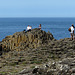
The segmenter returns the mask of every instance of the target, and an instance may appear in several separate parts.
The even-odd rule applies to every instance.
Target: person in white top
[[[31,31],[32,27],[28,25],[26,31]]]
[[[28,25],[26,30],[28,31],[30,28],[30,26]]]
[[[71,40],[74,40],[74,25],[72,24],[73,25],[69,28],[71,28],[71,33],[70,31],[71,36]]]

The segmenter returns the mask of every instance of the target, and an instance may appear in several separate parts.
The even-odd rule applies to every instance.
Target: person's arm
[[[74,35],[74,31],[73,29],[73,33]]]
[[[26,30],[27,32],[28,28],[28,26]]]
[[[74,33],[74,26],[73,28],[73,35]]]

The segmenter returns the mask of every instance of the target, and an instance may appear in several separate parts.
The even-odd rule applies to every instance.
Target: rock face
[[[16,32],[15,34],[8,36],[5,37],[5,40],[4,38],[0,44],[0,50],[6,51],[15,50],[23,50],[27,48],[35,48],[39,47],[43,44],[47,42],[49,40],[50,40],[54,39],[52,34],[48,32],[47,34],[45,31],[40,30],[36,28],[34,29],[29,32]]]

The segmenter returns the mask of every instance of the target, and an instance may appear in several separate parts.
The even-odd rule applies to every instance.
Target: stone
[[[0,44],[0,46],[1,50],[6,51],[15,50],[15,49],[19,51],[20,49],[21,51],[21,46],[23,49],[28,48],[36,48],[41,46],[42,43],[43,45],[46,40],[50,40],[54,39],[53,35],[50,33],[46,33],[46,32],[42,30],[38,30],[37,28],[35,29],[34,29],[29,32],[23,33],[25,32],[17,32],[10,36],[6,36],[5,39],[4,38]],[[19,49],[18,48],[19,46]]]

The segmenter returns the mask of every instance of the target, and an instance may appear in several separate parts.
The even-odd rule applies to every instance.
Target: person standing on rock
[[[71,36],[71,40],[74,40],[74,25],[72,24],[73,25],[69,28],[71,28],[71,33],[70,31]]]

